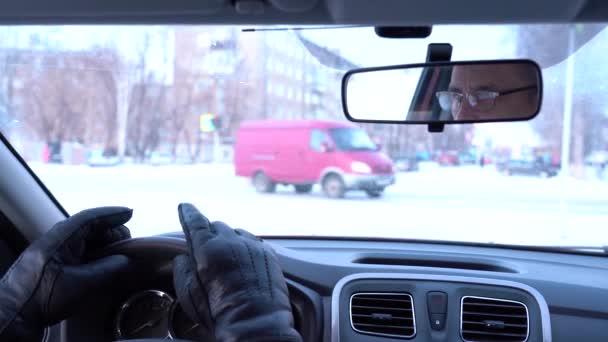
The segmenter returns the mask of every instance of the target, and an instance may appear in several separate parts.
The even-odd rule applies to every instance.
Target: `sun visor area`
[[[319,0],[269,0],[272,6],[284,12],[294,13],[299,12],[303,12],[308,11],[315,7]]]

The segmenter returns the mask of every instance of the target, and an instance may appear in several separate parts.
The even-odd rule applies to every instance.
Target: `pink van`
[[[314,184],[319,183],[327,196],[334,198],[342,197],[347,190],[363,190],[371,197],[380,197],[387,186],[395,183],[395,179],[392,162],[372,141],[364,130],[346,122],[312,120],[290,121],[270,120],[243,122],[237,134],[234,163],[237,176],[251,177],[257,192],[274,192],[277,184],[293,184],[297,193],[307,193],[311,191]]]

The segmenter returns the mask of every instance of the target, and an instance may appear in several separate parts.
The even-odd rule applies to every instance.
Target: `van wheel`
[[[267,176],[266,176],[264,172],[258,171],[254,176],[252,181],[255,188],[257,192],[264,193],[271,193],[275,191],[276,189],[276,183],[275,183]]]
[[[365,190],[366,193],[368,197],[373,198],[378,198],[382,196],[384,189],[378,189],[374,190]]]
[[[302,194],[309,193],[312,191],[313,185],[311,184],[305,184],[303,185],[294,185],[294,186],[296,193]]]
[[[344,183],[342,179],[339,175],[334,174],[330,174],[324,178],[322,185],[323,190],[328,197],[333,198],[340,198],[344,197],[345,187]]]

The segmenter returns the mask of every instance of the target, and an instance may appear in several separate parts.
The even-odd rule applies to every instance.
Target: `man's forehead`
[[[493,86],[507,82],[513,78],[514,66],[510,65],[458,65],[453,67],[450,85],[462,85],[466,84],[470,86]]]

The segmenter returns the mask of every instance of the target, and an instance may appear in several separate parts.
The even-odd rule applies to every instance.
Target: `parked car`
[[[157,152],[152,152],[149,157],[149,163],[154,166],[158,166],[171,164],[172,162],[172,157],[171,155],[167,153]]]
[[[120,158],[117,156],[111,156],[104,154],[104,150],[93,150],[88,153],[87,160],[87,165],[94,167],[99,167],[114,166],[120,164]]]
[[[463,165],[466,164],[475,164],[477,160],[474,154],[465,152],[461,152],[458,156],[459,160],[459,164]]]
[[[599,179],[608,179],[608,151],[603,151],[594,151],[587,156],[584,161],[585,165],[592,170],[593,176]]]
[[[442,166],[456,166],[460,165],[459,155],[458,152],[454,151],[443,151],[438,154],[437,162]]]
[[[585,159],[585,164],[589,166],[595,166],[604,167],[608,165],[608,151],[594,151],[588,155]]]
[[[243,123],[237,133],[234,162],[236,175],[251,178],[257,191],[262,192],[274,192],[277,184],[293,185],[297,193],[309,193],[315,183],[320,184],[326,195],[332,198],[343,197],[348,190],[364,190],[369,197],[380,197],[387,186],[395,183],[395,179],[392,162],[384,153],[380,152],[365,131],[347,122],[313,120],[291,121],[252,121]]]
[[[416,157],[412,156],[408,157],[400,157],[395,159],[394,162],[395,168],[397,171],[406,172],[418,171],[419,169],[419,163]]]
[[[503,167],[503,172],[508,175],[531,175],[538,176],[544,178],[552,177],[557,175],[559,168],[556,166],[543,162],[539,160],[529,159],[518,159],[514,160],[512,159],[507,162]]]

